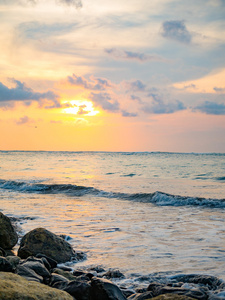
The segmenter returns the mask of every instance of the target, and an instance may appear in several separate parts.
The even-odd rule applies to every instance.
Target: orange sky
[[[225,4],[221,1],[191,1],[192,12],[189,9],[190,3],[169,0],[151,1],[142,0],[138,2],[133,0],[129,4],[116,1],[113,5],[100,0],[90,3],[81,0],[61,1],[52,0],[22,1],[11,0],[7,2],[0,0],[0,41],[1,45],[0,54],[0,150],[57,150],[80,151],[160,151],[195,152],[225,152],[225,64],[224,51],[225,45],[224,20]]]

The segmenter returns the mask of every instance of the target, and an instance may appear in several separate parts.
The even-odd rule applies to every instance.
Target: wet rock
[[[53,269],[57,267],[57,261],[43,254],[39,253],[35,256],[38,258],[42,258],[43,261],[47,260],[45,261],[47,261],[50,266],[51,269]],[[48,268],[50,267],[45,266]],[[45,260],[43,260],[44,258]]]
[[[41,283],[43,282],[43,277],[39,275],[33,270],[23,265],[18,265],[17,268],[16,273],[21,276],[28,280],[29,281],[35,281]]]
[[[7,256],[6,258],[8,262],[12,265],[13,269],[16,269],[17,266],[21,260],[22,259],[17,256]]]
[[[5,258],[0,256],[0,271],[3,272],[12,272],[14,271],[13,267],[9,261]]]
[[[43,228],[38,228],[29,232],[22,238],[18,252],[18,256],[22,258],[26,258],[30,256],[34,256],[41,253],[53,259],[58,263],[62,263],[70,260],[77,255],[76,254],[71,245],[61,238],[53,233]]]
[[[106,279],[102,279],[95,277],[94,276],[91,280],[91,299],[94,300],[126,300],[126,299],[121,290],[114,284],[108,280]]]
[[[176,287],[164,286],[163,287],[159,286],[152,290],[153,296],[156,296],[164,294],[170,294],[183,295],[196,299],[202,300],[206,300],[208,299],[208,295],[203,290],[199,289],[195,288],[197,289],[192,288],[188,289],[180,287]]]
[[[121,290],[124,296],[127,298],[134,294],[135,294],[133,290],[128,289],[124,288],[121,288]]]
[[[30,269],[34,271],[37,274],[43,278],[44,282],[46,282],[46,280],[50,278],[51,275],[47,268],[45,266],[42,260],[37,258],[31,257],[28,258],[28,259],[20,263],[20,265]]]
[[[18,236],[14,228],[11,223],[10,219],[2,213],[0,211],[0,247],[4,249],[12,249],[16,244],[18,240]]]
[[[153,298],[153,293],[149,291],[148,291],[144,293],[138,293],[134,294],[127,298],[130,300],[142,300],[149,299]]]
[[[200,285],[204,285],[210,289],[216,290],[218,287],[222,282],[221,280],[214,276],[207,275],[189,274],[187,275],[177,275],[171,278],[177,279],[175,280],[186,283],[191,283]]]
[[[6,253],[4,249],[0,247],[0,256],[1,256],[5,257],[6,255]]]
[[[59,283],[65,282],[69,282],[69,280],[63,276],[55,273],[52,273],[51,276],[49,283],[50,286],[54,286],[54,284]]]
[[[75,297],[76,300],[90,300],[91,285],[89,283],[80,281],[78,280],[73,280],[75,281],[71,281],[68,283],[66,285],[63,289],[65,291],[74,297]],[[100,300],[100,298],[97,299]]]
[[[53,300],[51,299],[58,300],[73,300],[73,297],[67,293],[47,286],[36,282],[29,282],[25,279],[15,274],[9,273],[4,273],[0,272],[0,299],[9,300],[15,299],[20,300]]]
[[[191,299],[193,300],[193,298],[187,297],[188,296],[178,295],[165,294],[163,295],[162,295],[152,298],[152,300],[191,300]]]
[[[125,278],[124,274],[123,274],[117,269],[114,270],[112,269],[108,271],[104,274],[103,273],[103,277],[108,278],[106,279],[117,278]]]
[[[76,276],[75,276],[71,273],[67,271],[65,271],[59,268],[56,268],[52,271],[56,274],[58,274],[65,277],[66,278],[71,281],[71,280],[75,280],[76,278]]]

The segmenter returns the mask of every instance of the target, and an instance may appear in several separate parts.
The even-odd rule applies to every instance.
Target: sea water
[[[225,154],[166,153],[154,152],[137,153],[94,152],[52,152],[38,151],[34,152],[18,151],[0,151],[0,210],[8,216],[18,218],[23,234],[37,227],[43,227],[57,234],[64,234],[75,249],[86,253],[86,259],[82,262],[70,264],[75,268],[86,268],[99,265],[105,268],[117,268],[129,277],[150,274],[188,274],[193,273],[213,275],[225,280]]]

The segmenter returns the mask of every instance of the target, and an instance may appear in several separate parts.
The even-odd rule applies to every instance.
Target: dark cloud
[[[107,88],[111,87],[111,83],[108,80],[100,78],[93,78],[92,80],[88,80],[85,78],[81,76],[78,76],[74,74],[72,76],[68,76],[67,79],[68,82],[73,85],[80,86],[86,89],[99,91],[104,90]]]
[[[162,98],[162,97],[156,94],[150,94],[148,95],[152,100],[152,101],[149,105],[149,102],[142,106],[142,111],[152,114],[169,114],[186,109],[186,108],[183,103],[177,100],[177,101],[165,103],[165,102]]]
[[[121,113],[122,111],[122,116],[125,117],[135,117],[139,115],[136,113],[132,113],[125,111],[127,110],[122,110]]]
[[[22,117],[17,121],[16,122],[17,125],[23,125],[27,123],[30,123],[35,122],[28,117],[29,116],[25,116],[23,117]]]
[[[143,54],[145,53],[143,53],[130,51],[118,49],[116,48],[112,48],[108,49],[105,49],[104,51],[113,57],[117,59],[128,60],[136,60],[141,62],[150,61],[158,61],[163,59],[156,55]]]
[[[214,115],[225,115],[225,104],[223,103],[217,103],[209,101],[206,101],[200,105],[197,106],[193,108],[193,111],[199,111],[207,114]]]
[[[224,93],[225,92],[225,88],[214,87],[214,90],[219,93]]]
[[[190,32],[187,29],[184,23],[184,21],[178,20],[173,20],[171,21],[165,21],[162,25],[162,30],[161,34],[163,37],[178,41],[179,42],[187,44],[190,44],[192,40],[192,36]]]
[[[44,92],[46,93],[41,93],[33,91],[32,89],[28,87],[23,83],[17,80],[13,79],[10,80],[15,84],[15,88],[9,88],[0,82],[0,101],[6,102],[9,101],[19,101],[34,100],[38,101],[42,99],[46,99],[54,101],[56,104],[58,96],[53,92],[51,91]]]
[[[90,99],[94,102],[95,106],[99,106],[104,110],[111,112],[118,112],[119,110],[119,103],[117,100],[113,99],[112,98],[110,94],[106,93],[91,93],[90,95]]]

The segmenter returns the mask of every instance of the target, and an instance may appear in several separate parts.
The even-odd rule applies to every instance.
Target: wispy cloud
[[[67,79],[68,82],[72,85],[79,86],[85,89],[101,91],[102,90],[106,90],[104,89],[109,88],[112,86],[111,82],[106,79],[102,78],[98,78],[92,77],[92,78],[88,80],[84,77],[82,76],[78,76],[74,74],[72,76],[68,76]]]
[[[31,119],[27,116],[24,116],[22,117],[18,120],[16,122],[17,125],[23,125],[28,123],[32,123],[35,121]]]
[[[161,35],[166,38],[170,39],[186,44],[190,44],[192,40],[192,34],[189,32],[184,23],[184,21],[180,20],[172,20],[170,21],[165,21],[162,25],[162,30]]]
[[[135,52],[116,48],[109,48],[104,50],[107,54],[111,55],[113,58],[123,60],[135,60],[140,62],[151,61],[160,61],[164,60],[160,57],[156,55],[151,55],[139,52]]]
[[[50,24],[34,21],[30,21],[32,22],[24,22],[19,24],[16,28],[16,35],[22,38],[28,39],[32,40],[49,38],[53,36],[59,36],[67,33],[72,31],[73,30],[77,27],[79,27],[79,24],[75,22],[73,23],[54,23]]]
[[[225,88],[214,87],[213,89],[217,92],[220,93],[225,93]]]
[[[223,103],[217,103],[209,101],[206,101],[201,104],[193,108],[193,111],[198,111],[211,115],[225,115],[225,104]]]
[[[131,113],[125,110],[120,111],[122,112],[122,116],[125,117],[136,117],[139,115],[136,113]]]

